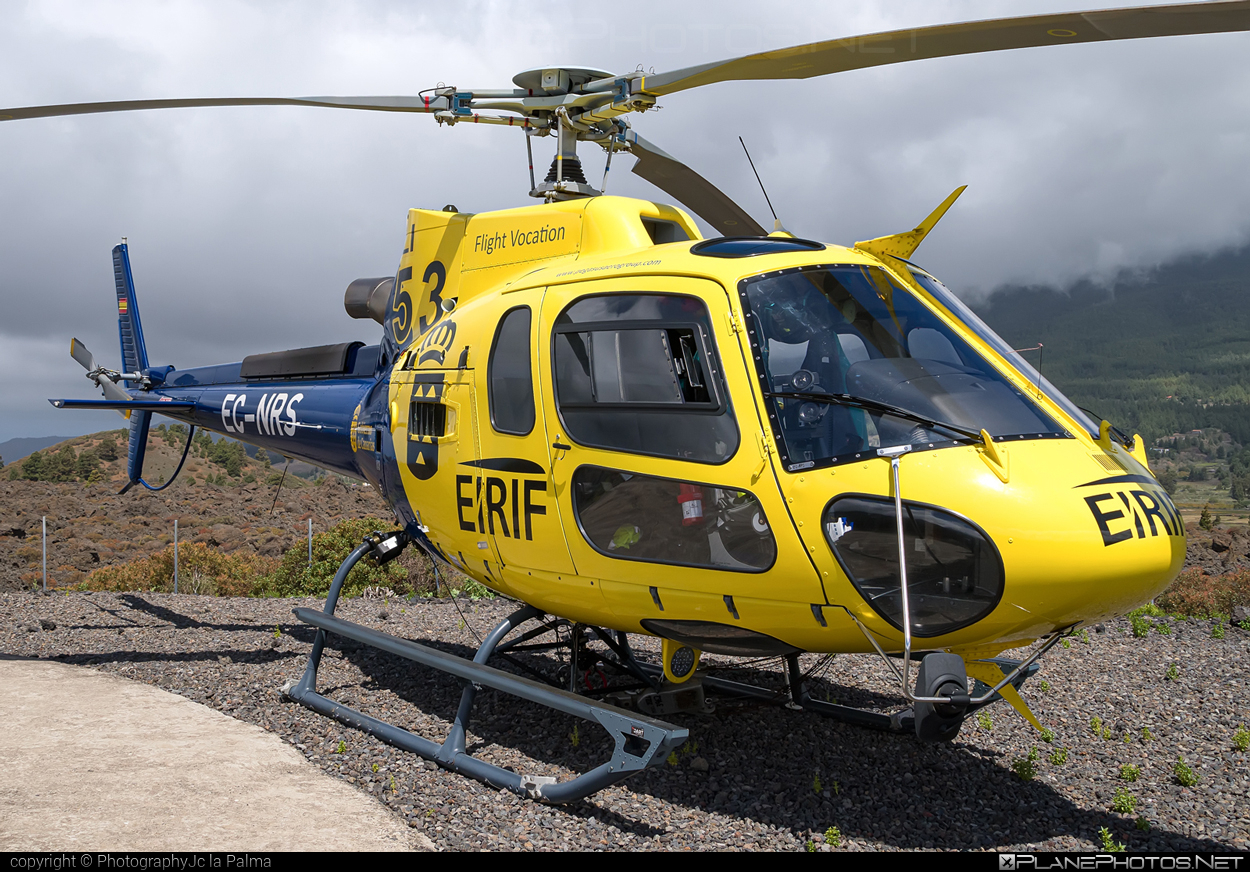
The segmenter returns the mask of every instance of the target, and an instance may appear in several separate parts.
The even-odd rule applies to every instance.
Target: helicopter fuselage
[[[367,481],[380,490],[407,531],[431,552],[493,589],[570,620],[630,632],[646,632],[718,653],[858,652],[902,649],[899,554],[905,554],[914,646],[984,657],[1062,629],[1123,613],[1160,592],[1178,573],[1186,547],[1181,517],[1147,468],[1140,436],[1126,448],[1037,376],[931,275],[900,258],[776,235],[764,239],[703,241],[686,213],[642,200],[596,197],[476,215],[411,209],[399,271],[387,298],[381,346],[341,346],[169,374],[144,397],[196,403],[169,415]],[[904,519],[901,549],[890,450],[895,449]]]

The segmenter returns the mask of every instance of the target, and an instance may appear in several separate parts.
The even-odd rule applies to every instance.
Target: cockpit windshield
[[[878,448],[906,444],[925,449],[967,440],[984,429],[994,438],[1051,438],[1068,436],[1064,429],[995,369],[917,297],[878,267],[848,266],[803,267],[745,280],[739,285],[760,380],[788,470],[853,460]]]
[[[909,263],[909,267],[914,279],[974,332],[979,337],[998,352],[1030,382],[1086,429],[1095,439],[1099,436],[1099,425],[1062,393],[1034,367],[978,317],[971,309],[942,283],[919,267]]]

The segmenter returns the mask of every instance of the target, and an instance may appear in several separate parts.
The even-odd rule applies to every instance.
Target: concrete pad
[[[305,850],[399,851],[434,846],[375,800],[321,771],[275,735],[160,689],[90,669],[43,661],[0,660],[0,851],[126,850],[143,851],[272,851]]]

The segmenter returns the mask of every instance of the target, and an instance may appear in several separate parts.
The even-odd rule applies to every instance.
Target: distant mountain
[[[0,443],[0,457],[6,465],[23,459],[32,453],[72,438],[64,436],[49,436],[45,437],[23,437],[11,439]]]
[[[1186,257],[1144,275],[1121,277],[1110,289],[1083,282],[1064,293],[1053,288],[1013,287],[998,290],[976,310],[996,332],[1018,349],[1042,345],[1041,372],[1079,405],[1088,408],[1126,432],[1139,432],[1148,440],[1197,428],[1220,427],[1244,445],[1250,444],[1250,248],[1204,257]],[[1026,352],[1024,357],[1036,365],[1039,352]]]

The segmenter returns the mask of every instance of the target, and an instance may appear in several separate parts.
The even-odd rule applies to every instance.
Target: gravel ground
[[[285,700],[275,689],[302,672],[313,632],[292,623],[294,606],[320,607],[320,601],[223,599],[182,595],[24,592],[0,594],[0,652],[91,666],[168,690],[279,734],[319,766],[374,796],[445,850],[778,850],[829,849],[821,835],[832,825],[841,831],[843,848],[870,850],[944,849],[1093,850],[1102,826],[1132,850],[1225,850],[1250,848],[1250,754],[1234,750],[1234,733],[1246,718],[1243,698],[1250,653],[1250,632],[1229,626],[1217,640],[1208,621],[1161,622],[1171,631],[1135,638],[1124,620],[1053,650],[1024,694],[1054,738],[1049,744],[1002,702],[967,722],[954,743],[922,746],[912,736],[877,733],[779,707],[720,699],[713,714],[669,717],[690,730],[692,743],[675,760],[570,806],[548,807],[449,773]],[[332,638],[319,676],[322,693],[431,738],[443,738],[460,694],[457,682],[389,655]],[[597,726],[487,690],[479,694],[469,747],[482,758],[527,772],[567,777],[608,759],[609,739]],[[339,616],[464,655],[515,605],[502,601],[449,603],[355,598],[340,604]],[[872,657],[838,657],[812,686],[813,695],[856,705],[897,706],[882,668]],[[752,669],[756,682],[778,686],[783,675],[775,662]],[[1178,784],[1173,765],[1181,755],[1200,779],[1192,788]],[[1026,781],[1012,769],[1036,746],[1036,776]],[[1110,810],[1121,789],[1137,800],[1132,814]],[[1139,766],[1140,778],[1130,784],[1119,776],[1123,765]],[[1096,737],[1090,725],[1100,717],[1109,737]],[[1057,749],[1067,749],[1066,762],[1053,762]]]

